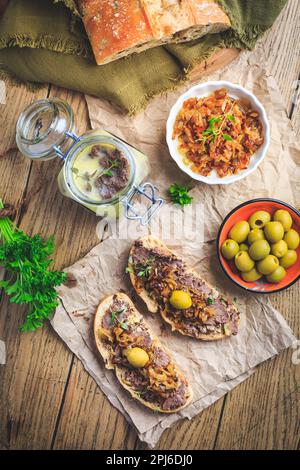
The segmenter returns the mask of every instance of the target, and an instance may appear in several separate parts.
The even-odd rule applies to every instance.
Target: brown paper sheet
[[[248,199],[266,196],[280,198],[295,205],[299,197],[300,182],[299,173],[300,153],[278,89],[274,80],[259,63],[260,49],[255,54],[245,53],[226,70],[214,74],[213,79],[223,78],[241,84],[254,92],[264,104],[271,122],[272,141],[267,157],[261,166],[254,174],[234,185],[221,187],[211,187],[197,183],[191,193],[194,197],[193,206],[198,208],[200,215],[196,221],[190,215],[194,209],[188,206],[184,212],[187,218],[173,222],[175,229],[179,224],[184,225],[185,233],[180,236],[163,237],[173,250],[184,256],[186,260],[208,280],[230,296],[236,298],[242,316],[238,335],[222,341],[205,343],[177,334],[172,334],[159,318],[148,313],[140,300],[136,298],[125,271],[129,249],[134,239],[149,232],[161,236],[167,219],[171,211],[181,211],[167,202],[149,228],[142,228],[132,221],[130,233],[125,232],[128,225],[123,218],[120,225],[120,233],[127,236],[118,239],[113,235],[107,238],[82,259],[66,270],[75,276],[77,283],[73,288],[62,286],[59,290],[60,304],[52,321],[53,327],[80,360],[112,403],[136,429],[140,438],[153,448],[164,430],[183,417],[192,418],[251,375],[258,364],[276,355],[295,341],[293,333],[280,313],[274,309],[266,296],[248,294],[232,284],[222,273],[216,257],[214,240],[219,226],[224,216],[236,205]],[[131,296],[155,332],[173,353],[176,360],[191,382],[194,392],[193,403],[179,413],[164,415],[147,410],[130,398],[117,381],[112,371],[106,370],[95,348],[92,327],[94,312],[101,298],[122,289]],[[154,99],[143,113],[133,118],[122,115],[108,104],[87,96],[91,121],[94,128],[103,127],[133,144],[149,155],[152,166],[150,179],[163,191],[172,183],[186,180],[169,157],[165,142],[165,124],[169,109],[183,89],[178,92]]]

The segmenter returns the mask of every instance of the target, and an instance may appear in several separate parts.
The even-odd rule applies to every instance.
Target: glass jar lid
[[[45,99],[36,101],[27,107],[19,116],[16,127],[16,140],[18,147],[22,154],[32,159],[41,159],[46,160],[55,157],[54,147],[58,147],[64,152],[68,149],[69,143],[66,133],[74,131],[74,116],[71,107],[65,102],[57,98]]]
[[[118,202],[128,195],[132,189],[135,181],[136,168],[134,158],[128,146],[118,139],[107,135],[88,135],[80,137],[76,143],[71,147],[66,157],[63,170],[65,182],[73,196],[77,201],[96,206],[111,205]]]

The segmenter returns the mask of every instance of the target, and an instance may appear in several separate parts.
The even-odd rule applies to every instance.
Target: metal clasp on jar
[[[160,208],[164,203],[164,199],[156,196],[157,189],[151,182],[146,182],[138,186],[135,186],[132,194],[126,199],[125,204],[125,215],[128,219],[133,220],[139,220],[142,226],[144,226],[148,224],[155,214]],[[134,199],[139,195],[148,199],[151,203],[150,207],[142,214],[140,214],[137,212],[133,203]]]
[[[59,146],[53,146],[53,149],[57,157],[58,156],[61,160],[65,161],[65,158],[66,160],[68,154],[75,144],[79,142],[82,139],[73,132],[64,132],[65,136],[71,138],[74,142],[67,150],[65,153],[62,152]]]

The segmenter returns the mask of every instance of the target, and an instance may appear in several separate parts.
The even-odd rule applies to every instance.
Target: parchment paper
[[[204,203],[204,210],[198,227],[194,225],[192,218],[186,217],[187,235],[179,239],[175,237],[167,241],[173,250],[184,256],[186,260],[208,280],[225,293],[235,298],[241,313],[241,322],[238,335],[218,342],[205,343],[177,334],[172,334],[159,318],[148,313],[140,300],[136,298],[124,269],[127,263],[128,253],[133,240],[149,231],[160,236],[170,211],[179,210],[168,204],[163,207],[149,228],[139,228],[135,222],[130,222],[135,229],[124,238],[108,237],[81,260],[66,270],[72,274],[76,280],[71,287],[63,286],[59,289],[60,303],[51,324],[69,347],[79,358],[113,405],[118,408],[135,428],[140,438],[151,447],[155,445],[163,431],[182,417],[191,418],[250,376],[258,364],[276,355],[295,341],[293,333],[280,313],[274,309],[266,296],[250,295],[232,284],[222,273],[215,255],[215,246],[213,242],[222,219],[231,209],[241,202],[254,197],[268,196],[280,198],[295,205],[299,197],[300,180],[299,173],[300,153],[274,79],[259,64],[260,53],[253,54],[245,53],[227,70],[213,75],[212,79],[227,79],[241,84],[254,91],[266,108],[271,124],[272,142],[267,156],[259,170],[241,182],[230,186],[214,187],[198,184],[191,192],[194,198],[193,205]],[[194,402],[179,413],[164,415],[147,410],[130,398],[117,381],[112,371],[106,370],[94,346],[92,323],[95,310],[102,297],[121,290],[129,294],[161,340],[173,352],[175,359],[190,381],[194,391]],[[169,109],[183,89],[181,91],[154,99],[143,114],[132,119],[120,114],[108,104],[87,96],[92,127],[103,127],[143,150],[149,157],[152,165],[151,180],[164,191],[172,182],[185,180],[169,156],[165,143],[165,124]],[[121,234],[126,230],[126,221],[122,220],[120,228]],[[197,229],[201,230],[204,225],[204,236],[197,237]],[[186,208],[187,216],[192,208]]]

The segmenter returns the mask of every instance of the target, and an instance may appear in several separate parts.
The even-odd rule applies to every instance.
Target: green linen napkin
[[[73,0],[11,0],[0,22],[0,77],[8,76],[16,82],[36,83],[50,83],[107,99],[132,114],[143,108],[151,97],[174,88],[187,79],[191,69],[219,48],[224,47],[235,47],[243,49],[252,49],[258,39],[272,24],[285,4],[287,0],[217,0],[230,18],[233,26],[230,30],[220,34],[208,35],[201,39],[187,43],[155,48],[102,66],[96,65],[85,33]]]

